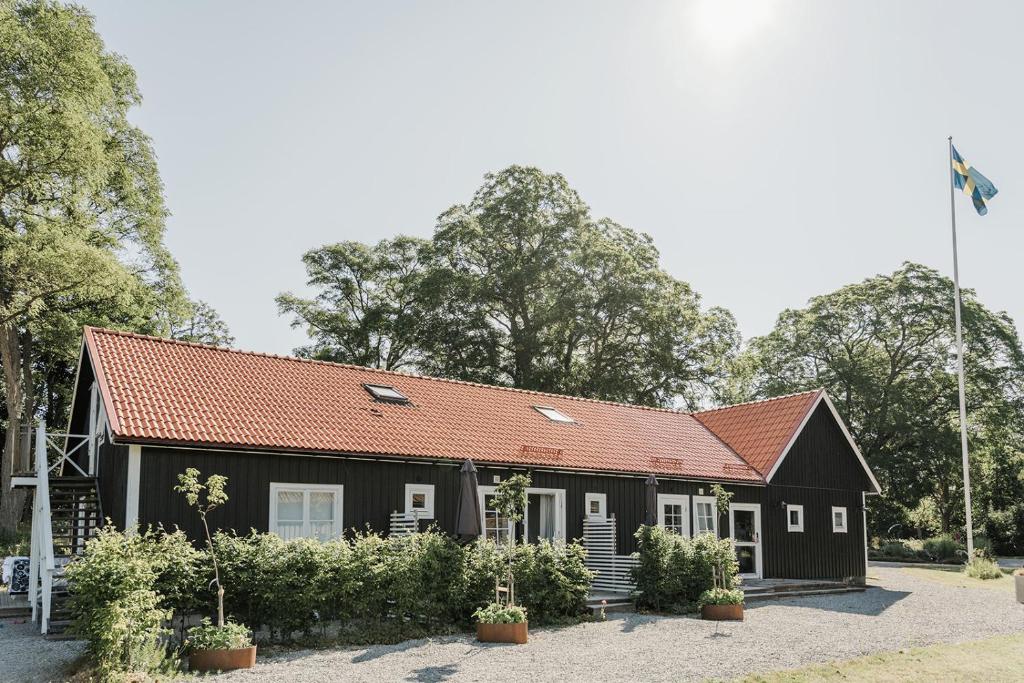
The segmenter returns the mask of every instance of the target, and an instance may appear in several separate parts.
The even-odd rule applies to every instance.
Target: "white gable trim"
[[[873,494],[881,494],[881,488],[835,407],[824,390],[822,390],[803,418],[801,422],[783,451],[767,475],[765,480],[770,483],[812,415],[822,401],[827,405],[845,437],[868,477],[874,489]]]

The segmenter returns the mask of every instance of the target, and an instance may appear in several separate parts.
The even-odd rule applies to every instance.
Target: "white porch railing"
[[[631,571],[637,564],[637,559],[629,555],[620,555],[616,553],[617,547],[616,537],[617,525],[614,515],[608,518],[586,517],[584,521],[584,529],[583,544],[587,551],[585,566],[598,573],[591,585],[596,589],[618,592],[631,592],[636,589],[633,581]]]
[[[38,621],[41,633],[46,634],[50,630],[54,593],[54,589],[63,587],[63,567],[71,558],[56,554],[54,546],[54,522],[51,507],[51,475],[59,482],[70,467],[72,476],[93,477],[95,436],[47,432],[45,422],[41,421],[35,431],[33,473],[34,494],[31,535],[28,599],[31,605],[33,622]],[[62,522],[69,528],[64,530],[71,535],[68,552],[80,554],[93,528],[78,517]],[[72,458],[77,454],[84,460],[87,451],[89,455],[88,473]],[[85,503],[71,503],[79,512],[83,511]],[[49,456],[51,452],[55,455],[52,462]]]
[[[420,518],[418,510],[411,513],[403,513],[395,511],[390,514],[390,520],[389,531],[390,535],[407,535],[419,531],[419,522]]]

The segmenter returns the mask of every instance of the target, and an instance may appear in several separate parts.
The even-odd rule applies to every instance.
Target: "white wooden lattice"
[[[588,517],[584,519],[584,529],[583,544],[587,551],[586,567],[598,573],[591,585],[596,589],[620,592],[631,592],[636,589],[630,572],[637,564],[637,559],[633,556],[617,554],[616,535],[616,520],[614,515],[608,518]]]

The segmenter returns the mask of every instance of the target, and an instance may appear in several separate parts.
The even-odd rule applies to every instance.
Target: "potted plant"
[[[498,512],[499,516],[507,519],[512,526],[508,545],[506,549],[508,562],[506,579],[503,586],[500,578],[496,578],[495,601],[473,613],[477,621],[477,638],[482,642],[497,642],[517,644],[526,644],[528,635],[528,623],[525,609],[515,604],[514,579],[513,567],[516,541],[515,536],[515,526],[523,519],[527,502],[527,489],[530,485],[531,481],[528,475],[515,475],[503,481],[498,486],[490,506]]]
[[[200,472],[194,468],[188,468],[185,473],[178,475],[179,483],[174,489],[185,495],[188,505],[196,509],[202,522],[215,577],[211,583],[217,590],[217,625],[211,625],[209,618],[204,618],[201,624],[190,629],[186,641],[186,648],[189,653],[189,668],[194,671],[224,671],[255,666],[256,648],[250,636],[249,629],[243,625],[224,621],[224,590],[220,580],[218,563],[207,520],[208,513],[228,501],[228,497],[225,490],[227,478],[221,475],[211,475],[203,485],[199,480]]]
[[[526,611],[522,606],[494,602],[476,611],[473,616],[477,619],[477,639],[482,642],[490,642],[520,644],[525,644],[528,640],[528,625]]]
[[[243,668],[250,668],[255,665],[256,647],[252,642],[249,630],[246,626],[229,621],[220,626],[212,625],[209,618],[204,618],[201,625],[191,628],[185,644],[186,649],[189,653],[189,666],[192,671],[225,671]]]
[[[706,620],[729,620],[742,621],[744,617],[743,603],[745,598],[741,589],[714,588],[705,591],[700,595],[699,602],[702,618]]]
[[[1024,604],[1024,567],[1014,570],[1014,577],[1016,594],[1016,598],[1019,603]]]

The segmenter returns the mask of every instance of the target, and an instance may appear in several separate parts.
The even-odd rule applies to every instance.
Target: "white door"
[[[744,578],[761,578],[763,574],[760,504],[732,503],[730,507],[730,533],[739,566],[739,575]]]

